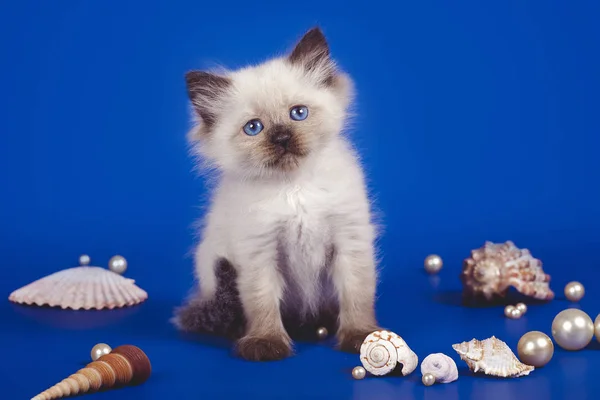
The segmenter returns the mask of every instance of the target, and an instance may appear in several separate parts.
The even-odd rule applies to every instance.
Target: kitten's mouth
[[[278,148],[274,153],[272,157],[267,161],[266,166],[270,168],[276,168],[281,170],[288,171],[296,169],[300,164],[301,159],[308,153],[298,148]]]

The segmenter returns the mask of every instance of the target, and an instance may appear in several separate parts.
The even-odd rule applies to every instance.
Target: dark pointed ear
[[[185,74],[188,95],[197,113],[202,119],[206,126],[210,128],[216,121],[215,104],[219,98],[227,89],[232,84],[229,78],[202,71],[191,71]]]
[[[296,45],[294,49],[288,57],[288,60],[292,63],[302,65],[309,70],[320,64],[325,63],[330,60],[330,53],[327,41],[322,31],[317,26],[307,32]]]

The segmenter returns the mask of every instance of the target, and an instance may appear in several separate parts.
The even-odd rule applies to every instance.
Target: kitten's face
[[[346,75],[337,71],[330,57],[326,41],[320,30],[314,28],[303,37],[289,56],[275,59],[254,67],[249,67],[223,75],[194,71],[186,75],[189,95],[200,123],[190,133],[190,138],[204,157],[224,170],[236,171],[246,175],[263,176],[294,171],[342,130],[351,96],[351,84]]]

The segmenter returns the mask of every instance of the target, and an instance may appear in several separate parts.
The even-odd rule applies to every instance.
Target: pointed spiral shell
[[[427,356],[421,363],[421,374],[431,373],[436,378],[436,382],[443,383],[447,383],[452,382],[458,379],[458,372],[456,364],[452,358],[442,353],[435,353]]]
[[[360,359],[363,366],[367,371],[374,375],[380,376],[388,374],[396,368],[399,363],[402,364],[402,374],[407,375],[414,371],[418,363],[418,359],[416,355],[401,337],[392,332],[381,330],[372,333],[366,337],[360,349]]]
[[[528,375],[535,367],[522,363],[515,355],[507,344],[494,336],[484,340],[473,339],[468,342],[457,343],[452,345],[453,349],[457,352],[461,359],[466,362],[470,369],[474,372],[482,371],[487,375],[502,377],[519,377]]]
[[[103,356],[45,391],[32,398],[31,400],[50,400],[73,396],[86,393],[128,384],[139,384],[148,379],[151,373],[151,363],[143,351],[135,346],[124,345],[116,348],[109,354]]]

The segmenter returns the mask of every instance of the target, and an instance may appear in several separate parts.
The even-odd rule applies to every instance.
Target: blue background
[[[600,177],[599,138],[600,4],[596,1],[442,1],[349,3],[345,1],[283,3],[174,1],[20,1],[0,4],[0,255],[0,291],[6,299],[11,291],[45,275],[76,264],[79,254],[89,253],[94,264],[105,266],[112,255],[121,253],[130,261],[128,273],[151,297],[140,307],[120,311],[79,313],[14,306],[6,300],[0,303],[2,358],[0,370],[3,398],[28,398],[80,368],[94,343],[135,344],[146,350],[154,365],[154,376],[143,386],[89,396],[93,398],[251,398],[430,399],[591,399],[599,389],[600,347],[595,341],[585,351],[570,353],[558,349],[549,365],[515,381],[470,375],[450,346],[460,341],[497,335],[515,349],[519,336],[531,329],[549,333],[553,316],[570,305],[562,297],[562,289],[569,280],[581,280],[588,294],[578,305],[594,318],[600,311],[598,272]],[[202,215],[207,193],[203,180],[194,174],[185,139],[189,118],[183,73],[215,62],[232,67],[258,62],[290,48],[303,33],[317,23],[325,30],[335,58],[356,79],[359,115],[351,134],[361,154],[386,228],[380,243],[384,258],[378,313],[382,324],[402,335],[421,358],[432,352],[444,352],[456,359],[462,374],[456,383],[424,388],[418,370],[410,377],[352,380],[349,374],[359,357],[334,351],[329,343],[298,346],[296,357],[281,362],[254,364],[231,358],[227,344],[208,345],[180,336],[167,321],[192,286],[193,222]],[[558,298],[549,304],[531,305],[526,317],[515,321],[503,318],[502,307],[470,308],[459,306],[461,260],[486,240],[510,240],[542,259]],[[428,253],[440,253],[446,264],[438,277],[426,277],[421,266]]]

